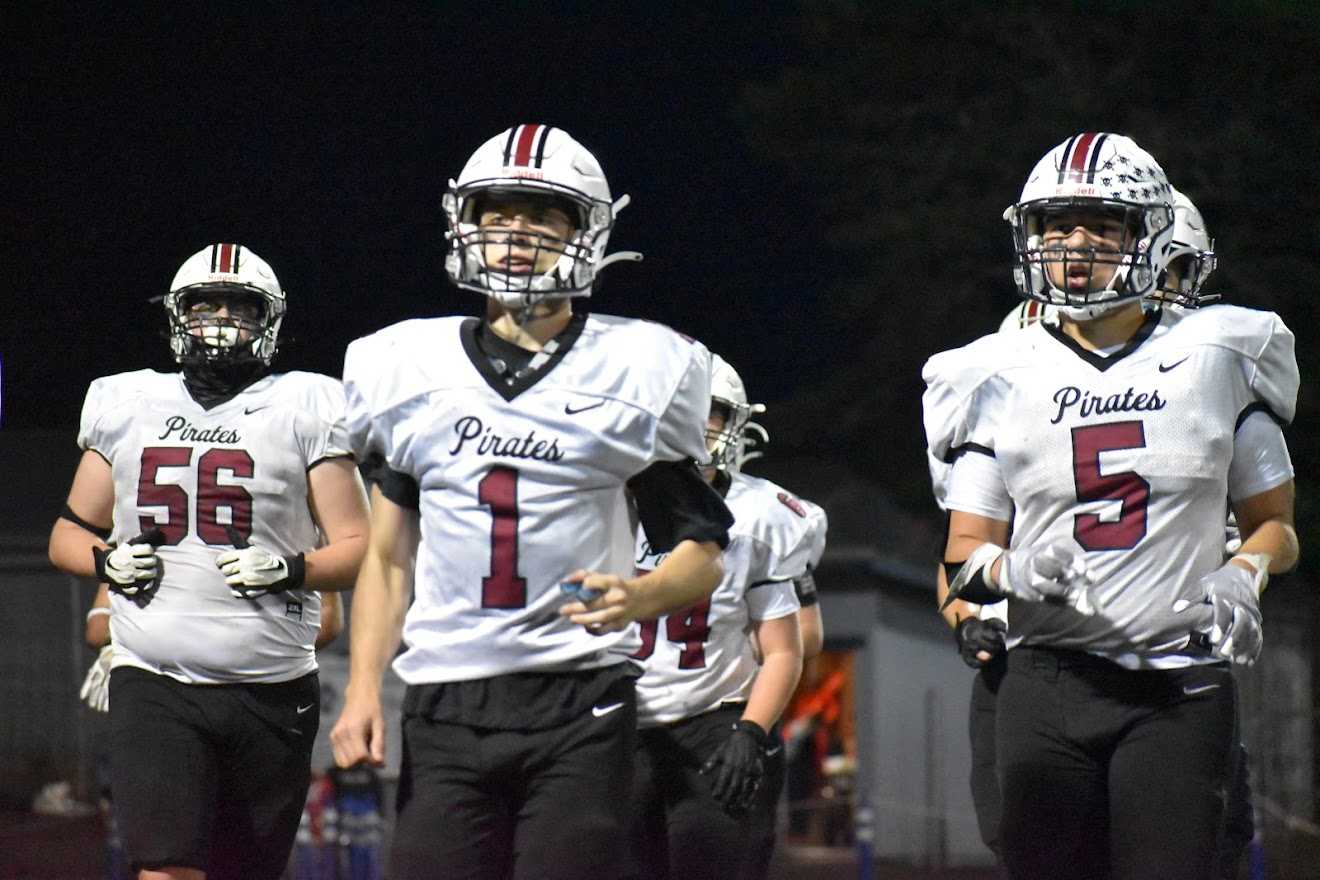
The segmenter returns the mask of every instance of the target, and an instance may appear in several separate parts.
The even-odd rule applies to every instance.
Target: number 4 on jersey
[[[666,637],[670,641],[683,646],[679,656],[678,669],[695,669],[706,668],[704,645],[710,634],[708,619],[711,601],[707,599],[665,618]],[[646,660],[654,653],[659,621],[653,619],[640,622],[642,647],[630,656],[634,659]]]

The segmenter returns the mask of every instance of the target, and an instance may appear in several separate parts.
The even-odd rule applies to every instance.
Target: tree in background
[[[1001,212],[1018,197],[1026,173],[1045,150],[1078,130],[1108,130],[1128,134],[1158,157],[1175,184],[1199,205],[1216,239],[1222,267],[1210,283],[1232,303],[1278,311],[1297,334],[1302,376],[1319,375],[1314,330],[1320,317],[1320,215],[1314,206],[1320,191],[1320,94],[1314,83],[1315,58],[1320,57],[1320,20],[1315,12],[1263,3],[1235,3],[1192,15],[1140,3],[1056,5],[937,3],[875,5],[837,1],[802,5],[799,46],[785,51],[800,58],[772,81],[745,84],[737,108],[749,141],[795,185],[814,193],[806,222],[824,223],[830,253],[804,256],[829,262],[820,269],[840,334],[832,340],[839,369],[808,393],[778,408],[776,445],[806,455],[827,446],[888,488],[913,511],[932,512],[922,447],[920,367],[927,356],[991,331],[1016,298],[1010,271],[1010,235]],[[1317,452],[1317,390],[1305,383],[1289,445],[1301,469]],[[1298,519],[1305,546],[1320,544],[1320,507],[1302,472]]]

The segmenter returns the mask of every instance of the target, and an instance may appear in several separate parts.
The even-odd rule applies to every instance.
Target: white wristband
[[[1256,578],[1255,582],[1257,595],[1263,593],[1268,583],[1269,575],[1269,566],[1272,560],[1272,555],[1267,553],[1237,553],[1231,559],[1245,562],[1256,570]]]
[[[112,614],[112,609],[108,607],[93,607],[86,613],[86,620],[89,621],[96,616],[104,615],[108,616]]]

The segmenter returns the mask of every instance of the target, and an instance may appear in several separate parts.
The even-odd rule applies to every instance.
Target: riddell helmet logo
[[[806,511],[799,501],[786,493],[782,492],[777,494],[777,499],[800,517],[804,518],[807,516]]]
[[[513,172],[512,176],[519,178],[542,180],[546,177],[542,171],[521,168],[517,168]]]

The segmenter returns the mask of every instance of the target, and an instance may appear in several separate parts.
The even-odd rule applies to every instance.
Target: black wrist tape
[[[1005,597],[985,581],[985,567],[974,574],[963,587],[958,598],[964,601],[979,604],[992,604],[1001,600]],[[966,562],[947,562],[943,563],[948,584],[952,586]]]

